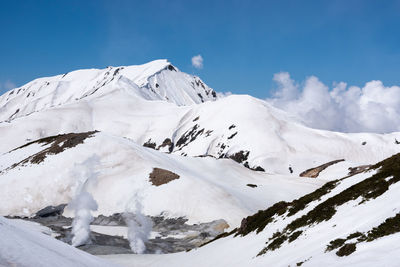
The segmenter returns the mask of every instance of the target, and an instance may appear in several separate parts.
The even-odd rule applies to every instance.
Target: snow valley
[[[56,76],[37,79],[21,87],[10,90],[0,97],[0,201],[0,216],[0,264],[24,266],[112,266],[318,266],[369,265],[395,266],[399,262],[400,212],[396,199],[399,193],[400,133],[381,134],[367,133],[342,133],[309,128],[292,115],[273,106],[269,102],[245,95],[224,95],[207,86],[200,78],[182,72],[166,60],[157,60],[143,65],[80,70]]]

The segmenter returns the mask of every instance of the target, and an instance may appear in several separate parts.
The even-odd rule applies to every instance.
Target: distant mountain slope
[[[40,78],[18,88],[16,88],[0,96],[0,121],[10,121],[16,118],[49,108],[63,105],[69,103],[75,102],[90,96],[100,96],[115,90],[126,90],[132,95],[148,100],[164,100],[179,105],[189,105],[199,103],[210,100],[214,100],[218,97],[215,92],[205,84],[197,77],[180,72],[177,68],[173,66],[166,60],[157,60],[141,65],[114,67],[109,67],[105,69],[89,69],[79,70],[51,77]]]

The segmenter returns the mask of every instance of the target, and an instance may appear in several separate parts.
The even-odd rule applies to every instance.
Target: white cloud
[[[16,86],[13,82],[12,82],[8,80],[4,83],[3,87],[7,90],[7,91],[12,89],[17,87]]]
[[[193,56],[191,60],[192,62],[192,66],[198,69],[202,69],[203,67],[203,59],[201,55],[195,55],[197,56]]]
[[[16,88],[16,85],[12,82],[9,80],[5,81],[7,82],[0,82],[0,90],[6,92],[4,91],[8,91],[12,89]]]
[[[272,98],[266,100],[273,105],[299,117],[306,125],[315,128],[347,132],[375,132],[384,133],[396,131],[400,131],[400,86],[385,87],[381,81],[371,81],[365,84],[362,88],[354,86],[348,87],[346,83],[342,82],[333,85],[331,89],[320,81],[317,77],[313,76],[307,78],[302,86],[291,79],[289,73],[283,72],[274,75],[273,79],[278,85],[277,90]]]

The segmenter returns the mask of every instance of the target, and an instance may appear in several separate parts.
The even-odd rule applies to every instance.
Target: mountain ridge
[[[199,77],[191,75],[181,72],[169,62],[166,60],[156,60],[145,64],[139,65],[112,67],[108,67],[104,69],[86,69],[78,70],[54,76],[41,78],[36,79],[20,87],[11,90],[0,96],[0,121],[10,121],[16,118],[23,116],[45,109],[75,102],[93,95],[100,96],[113,90],[127,90],[132,92],[132,95],[148,100],[162,100],[173,103],[179,106],[185,105],[189,105],[217,99],[217,95],[215,91],[207,86]]]

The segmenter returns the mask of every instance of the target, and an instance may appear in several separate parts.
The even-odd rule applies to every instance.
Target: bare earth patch
[[[180,176],[170,171],[164,169],[158,168],[153,168],[153,171],[149,174],[150,181],[153,185],[158,186],[171,182],[173,180],[178,179],[181,177]]]
[[[328,167],[337,163],[344,161],[344,159],[339,159],[341,160],[335,160],[321,165],[314,168],[309,169],[305,171],[300,174],[300,177],[305,177],[314,178],[318,177],[318,176],[320,173],[321,172]]]

